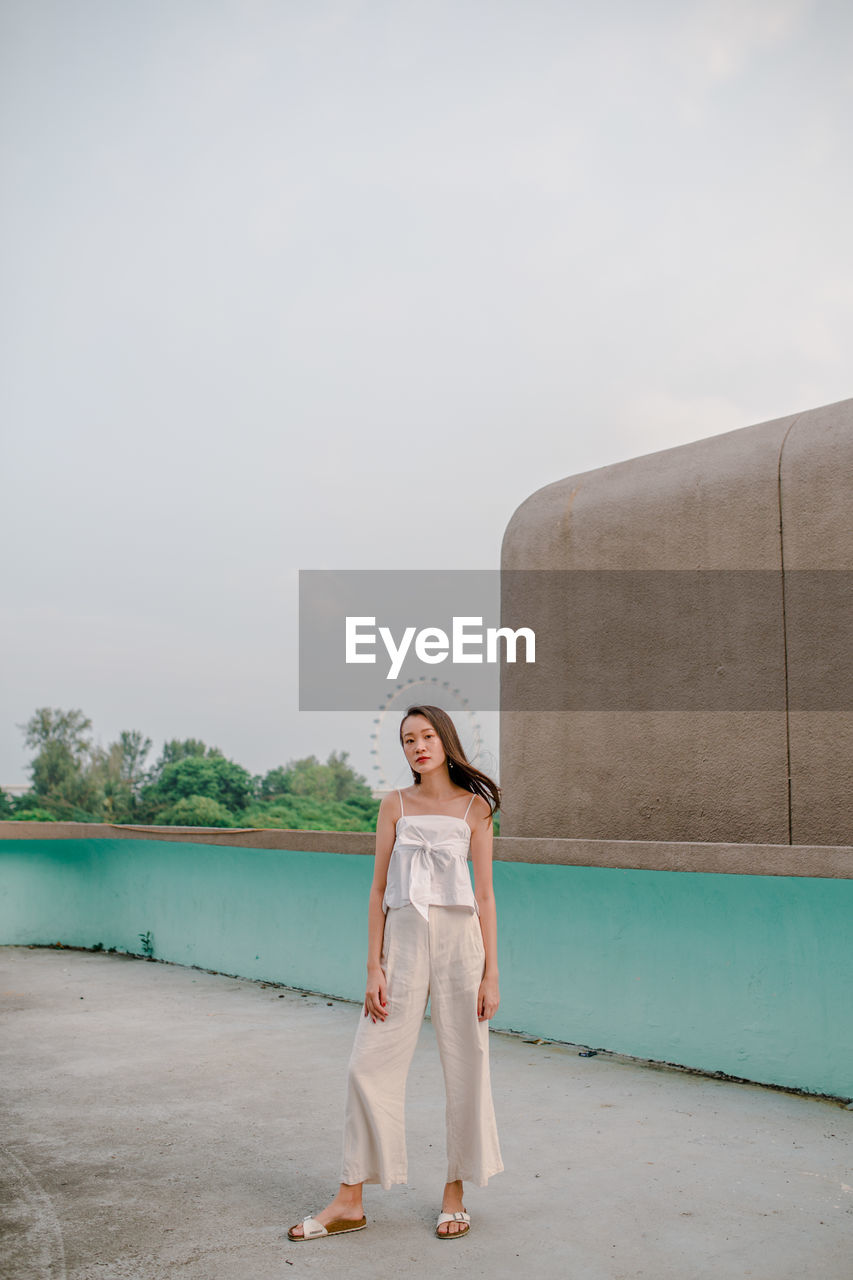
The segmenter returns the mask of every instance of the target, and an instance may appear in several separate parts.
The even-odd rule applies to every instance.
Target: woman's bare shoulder
[[[472,819],[479,819],[484,820],[491,817],[491,807],[482,795],[475,795],[471,805],[469,816]]]
[[[385,793],[380,802],[380,806],[376,820],[385,819],[395,823],[401,815],[401,807],[400,796],[398,790],[393,790]],[[407,789],[401,790],[404,798],[407,794]]]

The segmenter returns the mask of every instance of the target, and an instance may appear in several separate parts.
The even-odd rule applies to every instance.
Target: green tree
[[[81,774],[91,748],[91,740],[88,735],[93,723],[78,709],[67,711],[45,707],[37,710],[26,724],[17,726],[23,731],[26,746],[37,752],[29,767],[35,793],[40,796],[63,791],[75,776]]]
[[[366,806],[360,802],[346,802],[318,801],[310,797],[300,796],[292,796],[281,798],[266,805],[259,803],[249,808],[243,815],[242,825],[264,828],[331,830],[336,831],[374,831],[379,805],[379,800],[371,800]]]
[[[228,828],[237,825],[232,815],[224,805],[208,796],[192,794],[178,799],[175,803],[160,811],[157,816],[159,823],[166,825],[212,827]]]
[[[334,793],[334,799],[343,802],[360,799],[365,800],[372,800],[372,794],[368,782],[363,776],[358,774],[347,764],[348,752],[337,753],[333,751],[329,755],[325,767],[333,781]]]
[[[257,793],[260,800],[267,801],[290,794],[290,774],[288,768],[279,766],[259,778],[257,788]]]
[[[165,742],[160,755],[151,773],[151,780],[157,780],[166,766],[187,758],[196,756],[203,757],[207,755],[221,755],[217,748],[208,749],[203,741],[196,739],[174,739]]]
[[[217,753],[205,755],[192,754],[165,765],[156,781],[144,789],[143,796],[146,806],[154,808],[157,812],[181,799],[193,796],[206,797],[219,803],[233,814],[240,813],[252,797],[252,779],[250,774],[241,766]]]
[[[50,708],[38,708],[25,725],[18,725],[24,733],[26,745],[39,751],[47,743],[58,741],[66,745],[75,759],[80,763],[85,759],[91,746],[91,739],[86,736],[92,727],[92,721],[79,709],[67,711]]]
[[[325,802],[344,802],[353,800],[372,801],[371,791],[364,777],[356,773],[347,762],[348,752],[339,753],[332,751],[324,765],[314,755],[289,762],[285,767],[279,767],[268,772],[261,780],[258,794],[260,799],[270,801],[282,797],[308,797]]]
[[[144,769],[145,760],[152,747],[151,739],[143,736],[140,731],[121,731],[120,738],[106,749],[94,748],[92,768],[99,781],[103,797],[103,814],[105,821],[132,822],[140,816],[140,799],[146,776]]]
[[[288,767],[289,783],[289,792],[294,796],[310,797],[317,800],[329,800],[334,798],[334,782],[322,764],[313,755],[302,759],[291,762]]]
[[[43,807],[58,817],[73,820],[99,820],[102,802],[98,781],[88,766],[91,749],[91,721],[78,709],[67,711],[50,708],[39,708],[25,725],[17,726],[23,730],[26,745],[37,752],[29,766],[33,791]]]
[[[378,808],[366,780],[349,765],[347,752],[331,752],[324,765],[313,754],[255,777],[220,751],[195,738],[167,740],[153,767],[145,769],[152,742],[139,731],[124,731],[106,748],[91,746],[91,721],[80,711],[39,708],[22,729],[35,755],[29,766],[33,788],[23,797],[0,796],[0,816],[35,820],[147,822],[192,826],[249,826],[368,831],[374,829]]]

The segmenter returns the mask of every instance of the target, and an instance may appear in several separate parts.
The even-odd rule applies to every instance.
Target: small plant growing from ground
[[[147,931],[138,935],[140,939],[142,953],[147,959],[152,959],[154,950],[152,937],[150,931]]]

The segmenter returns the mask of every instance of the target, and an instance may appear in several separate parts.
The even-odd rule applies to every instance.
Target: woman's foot
[[[442,1213],[450,1213],[465,1212],[463,1201],[463,1185],[461,1180],[456,1180],[445,1185],[442,1203]],[[457,1220],[442,1223],[436,1227],[436,1234],[441,1237],[462,1234],[470,1230],[467,1222]]]
[[[326,1227],[332,1222],[343,1220],[355,1222],[364,1217],[362,1198],[362,1184],[341,1184],[338,1194],[323,1210],[311,1216]],[[301,1222],[290,1229],[290,1235],[294,1238],[302,1238],[304,1233]]]

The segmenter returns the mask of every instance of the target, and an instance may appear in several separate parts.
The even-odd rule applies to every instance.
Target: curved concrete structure
[[[833,647],[840,643],[847,651],[853,643],[853,602],[848,593],[831,599],[811,598],[807,590],[799,601],[787,586],[787,647],[791,702],[788,717],[789,746],[791,766],[791,830],[794,843],[853,844],[853,715],[849,711],[849,689],[827,688],[823,697],[815,698],[812,710],[801,707],[811,699],[798,696],[800,680],[825,670]],[[784,566],[787,571],[824,570],[819,583],[844,575],[845,585],[853,572],[853,399],[801,415],[786,441],[780,460],[780,517]],[[824,622],[816,636],[809,622],[817,612]]]
[[[623,636],[623,651],[637,658],[624,708],[619,706],[619,687],[629,673],[611,668],[604,673],[614,690],[609,706],[547,710],[540,701],[525,710],[521,671],[507,670],[502,692],[501,779],[506,792],[501,831],[506,836],[625,840],[817,845],[853,844],[853,723],[849,683],[834,690],[826,670],[849,671],[849,606],[844,592],[853,563],[853,511],[848,494],[853,468],[853,399],[564,479],[537,491],[519,507],[508,525],[503,542],[504,612],[517,623],[527,610],[571,631],[573,618],[536,598],[555,580],[530,570],[582,571],[603,577],[678,570],[718,581],[720,607],[690,633],[682,627],[665,656],[687,681],[718,660],[715,644],[733,659],[716,667],[724,681],[738,668],[738,691],[731,704],[636,707],[637,673],[647,655],[631,651],[631,632]],[[594,647],[597,624],[603,653],[611,643],[592,614],[573,619],[585,645]],[[577,593],[577,608],[593,611],[602,595]],[[558,648],[564,637],[546,635]]]

